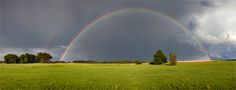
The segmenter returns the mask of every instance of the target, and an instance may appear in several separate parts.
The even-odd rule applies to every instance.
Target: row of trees
[[[4,56],[4,62],[7,63],[50,63],[48,62],[55,63],[67,63],[63,61],[53,61],[55,62],[50,61],[52,58],[52,56],[48,53],[39,52],[37,55],[27,53],[23,54],[18,57],[17,55],[13,54],[8,54]],[[135,60],[134,62],[134,60],[130,61],[132,60],[121,60],[105,61],[100,61],[86,60],[88,61],[84,60],[79,60],[77,61],[73,61],[73,63],[132,63],[141,64],[147,62],[145,61],[139,61]],[[167,59],[166,55],[164,54],[162,50],[158,50],[153,56],[154,59],[152,63],[151,61],[150,64],[158,65],[161,64],[165,63],[164,64],[168,62]],[[169,55],[169,64],[171,65],[175,65],[177,63],[176,58],[176,54],[173,52],[172,51]]]
[[[153,62],[150,62],[150,64],[154,64],[157,65],[162,64],[165,63],[163,64],[167,63],[167,58],[165,54],[164,54],[162,50],[158,50],[153,56],[154,58]],[[172,65],[176,65],[177,61],[176,58],[176,54],[173,52],[172,51],[169,55],[169,63]]]
[[[52,59],[52,56],[48,53],[39,52],[37,55],[26,53],[19,56],[19,57],[15,54],[8,54],[4,56],[4,62],[7,63],[46,63],[50,62],[50,59]]]

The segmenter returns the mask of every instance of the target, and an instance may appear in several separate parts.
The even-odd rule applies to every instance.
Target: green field
[[[51,89],[58,90],[65,89],[69,90],[74,89],[74,90],[83,89],[97,89],[101,90],[105,89],[110,90],[122,90],[120,89],[131,90],[164,89],[177,89],[181,90],[186,89],[197,89],[195,90],[204,89],[213,89],[211,90],[221,89],[236,90],[236,61],[212,61],[210,62],[186,62],[178,63],[177,66],[157,65],[141,64],[143,65],[127,64],[77,64],[73,63],[59,64],[0,64],[0,89],[5,90],[19,89],[23,90],[46,89]]]

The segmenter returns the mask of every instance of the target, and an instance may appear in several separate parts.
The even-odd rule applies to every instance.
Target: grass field
[[[63,64],[0,64],[0,89],[4,90],[13,89],[29,90],[40,89],[46,90],[47,89],[52,89],[57,90],[66,89],[70,90],[75,89],[75,90],[82,89],[93,89],[121,90],[119,89],[131,90],[164,89],[177,89],[181,90],[186,89],[197,89],[195,90],[204,89],[210,89],[214,90],[219,89],[226,89],[231,90],[236,89],[236,61],[212,61],[208,62],[180,62],[177,66],[155,65],[151,65],[145,64],[141,65],[129,64],[75,64],[71,63]]]

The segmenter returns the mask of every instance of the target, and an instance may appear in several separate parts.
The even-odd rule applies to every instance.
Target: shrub
[[[142,64],[142,62],[140,61],[135,61],[135,64]]]
[[[149,64],[154,65],[154,62],[149,62]]]
[[[4,61],[0,61],[0,65],[2,63],[6,63]]]
[[[65,61],[50,61],[50,63],[68,63]]]

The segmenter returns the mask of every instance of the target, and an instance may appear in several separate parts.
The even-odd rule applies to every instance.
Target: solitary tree
[[[8,54],[4,56],[4,59],[5,63],[19,63],[19,59],[17,55],[13,54]]]
[[[158,50],[154,55],[153,58],[154,56],[153,64],[162,64],[167,62],[167,58],[163,52],[162,50]]]
[[[170,64],[172,65],[176,65],[177,62],[176,57],[176,53],[172,52],[169,54]]]
[[[36,59],[37,62],[47,63],[51,61],[49,60],[53,58],[52,57],[49,53],[43,53],[41,52],[37,54]]]

